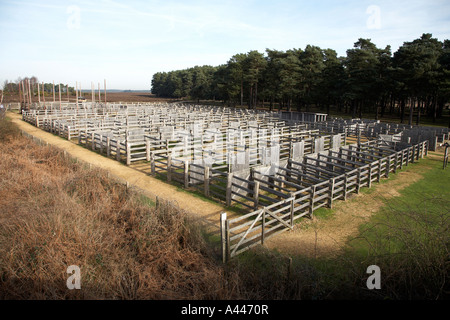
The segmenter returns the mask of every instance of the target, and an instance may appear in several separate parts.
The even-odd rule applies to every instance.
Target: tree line
[[[3,92],[6,93],[15,94],[19,93],[19,89],[22,93],[23,90],[28,91],[28,84],[29,82],[29,87],[32,93],[36,96],[38,91],[43,92],[49,94],[53,93],[53,89],[58,94],[60,87],[62,93],[67,93],[68,89],[70,94],[75,93],[75,88],[71,87],[66,84],[60,83],[52,84],[54,83],[40,83],[36,76],[31,77],[26,77],[22,78],[20,77],[14,81],[5,80],[3,84]],[[39,90],[37,89],[39,84]],[[24,86],[24,88],[21,87]]]
[[[428,33],[413,41],[405,43],[393,54],[390,45],[380,49],[369,39],[358,39],[352,49],[346,50],[346,57],[338,57],[335,50],[309,45],[304,49],[292,49],[285,51],[266,49],[265,54],[254,50],[247,53],[234,54],[225,64],[217,66],[197,66],[182,70],[154,73],[152,80],[151,92],[159,97],[172,98],[188,98],[198,100],[219,100],[230,105],[246,105],[251,109],[266,107],[270,110],[309,111],[313,108],[324,110],[329,114],[331,109],[361,118],[366,113],[373,113],[377,119],[387,114],[398,114],[402,123],[408,119],[409,124],[413,124],[413,113],[417,118],[418,125],[421,116],[428,116],[435,122],[437,118],[441,117],[446,104],[450,99],[450,40],[441,42]]]

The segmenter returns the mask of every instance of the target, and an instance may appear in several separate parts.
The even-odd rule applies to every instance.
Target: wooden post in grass
[[[107,101],[106,96],[106,79],[104,79],[104,94],[105,108],[106,106]]]
[[[55,85],[53,80],[53,102],[55,102]]]
[[[225,263],[228,261],[229,257],[229,223],[227,219],[227,215],[226,212],[222,212],[220,218],[220,222],[221,240],[222,258],[222,262]]]

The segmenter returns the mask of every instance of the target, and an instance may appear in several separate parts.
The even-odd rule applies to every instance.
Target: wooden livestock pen
[[[324,206],[331,208],[335,200],[346,200],[350,194],[359,192],[361,188],[368,187],[412,162],[417,161],[450,136],[448,128],[423,127],[380,123],[379,121],[360,119],[347,120],[330,118],[322,114],[280,113],[221,107],[163,103],[141,104],[113,104],[87,103],[77,104],[68,104],[62,108],[56,107],[31,109],[23,112],[23,120],[130,166],[139,167],[150,174],[198,191],[211,198],[222,202],[227,206],[237,206],[246,214],[230,219],[224,213],[221,218],[221,232],[224,262],[258,244],[264,244],[265,239],[292,228],[300,218],[313,215],[314,211]]]
[[[305,216],[311,217],[314,211],[324,206],[331,208],[334,201],[339,200],[346,200],[351,193],[359,193],[360,189],[364,187],[370,188],[372,184],[407,165],[424,157],[428,151],[428,140],[412,146],[398,148],[394,143],[388,148],[384,142],[376,141],[372,141],[358,145],[345,146],[336,151],[331,151],[303,157],[303,162],[289,161],[289,169],[278,167],[272,175],[264,175],[264,178],[253,178],[255,182],[253,191],[254,211],[236,218],[230,219],[223,213],[221,219],[221,234],[224,262],[256,245],[263,244],[265,240],[281,232],[291,230],[299,219]],[[261,190],[268,191],[274,195],[278,196],[278,200],[264,206],[259,200]],[[278,182],[262,189],[259,184],[269,180]]]

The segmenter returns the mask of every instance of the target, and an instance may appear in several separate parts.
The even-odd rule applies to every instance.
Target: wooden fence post
[[[386,159],[386,166],[385,173],[385,177],[388,178],[389,176],[391,165],[391,156],[389,155]]]
[[[379,159],[378,162],[379,160],[378,173],[377,182],[379,183],[381,179],[382,165],[382,160],[384,159]]]
[[[187,189],[189,186],[189,160],[185,160],[184,163],[184,187]]]
[[[155,168],[155,156],[153,152],[150,155],[151,171],[151,175],[155,176],[156,171]]]
[[[359,194],[361,185],[361,169],[359,166],[357,173],[357,180],[356,193]]]
[[[172,155],[168,154],[167,159],[167,181],[170,182],[171,182],[171,169],[172,171],[171,164],[171,156]]]
[[[150,162],[150,141],[149,139],[145,139],[146,145],[146,161],[149,162]]]
[[[126,142],[126,164],[129,165],[131,164],[131,146],[129,142]]]
[[[254,183],[253,194],[254,206],[254,210],[258,210],[257,209],[259,205],[259,187],[260,183],[259,181],[255,181]]]
[[[291,228],[293,228],[294,222],[294,213],[295,205],[294,203],[295,199],[295,195],[292,191],[289,196],[294,199],[291,200],[290,211],[290,220]]]
[[[394,164],[394,168],[393,173],[395,174],[397,172],[398,162],[398,154],[399,156],[398,152],[395,153]]]
[[[106,140],[106,144],[107,152],[106,150],[107,154],[107,157],[110,157],[111,153],[111,149],[110,151],[111,146],[110,141],[110,137],[108,136]]]
[[[209,177],[210,173],[209,166],[205,165],[204,170],[204,192],[205,196],[209,197],[209,187],[210,179]]]
[[[421,145],[422,143],[422,148],[421,157],[423,160],[423,158],[425,154],[425,148],[426,142],[422,142]]]
[[[328,206],[330,209],[332,208],[333,196],[334,191],[335,179],[333,178],[332,177],[329,181],[329,191]]]
[[[95,150],[95,134],[93,131],[91,134],[91,148],[94,152]]]
[[[314,201],[316,189],[316,186],[315,185],[311,187],[311,194],[310,201],[309,214],[312,219],[312,215],[314,210],[313,211],[314,205]]]
[[[116,160],[120,162],[121,154],[121,144],[119,140],[116,140]]]
[[[407,166],[409,165],[409,161],[411,149],[411,147],[410,147],[406,149],[406,166]]]
[[[226,230],[227,232],[226,224],[227,220],[227,216],[226,212],[222,212],[220,218],[220,226],[221,236],[222,262],[225,263],[227,262],[228,258],[227,250],[228,244],[227,239],[227,235]]]
[[[226,204],[227,206],[231,206],[231,201],[232,191],[231,189],[232,185],[233,173],[228,173],[227,178],[226,198]]]
[[[347,197],[347,187],[348,179],[348,175],[346,172],[344,176],[343,191],[343,200],[346,201]]]
[[[262,217],[261,234],[261,244],[264,245],[265,237],[265,224],[266,210],[267,209],[263,208]]]
[[[400,171],[403,167],[404,157],[404,150],[401,151],[400,166]]]

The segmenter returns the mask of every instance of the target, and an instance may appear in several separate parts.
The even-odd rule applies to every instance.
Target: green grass
[[[360,227],[360,236],[349,243],[352,248],[363,255],[374,254],[385,254],[402,252],[412,245],[415,237],[416,243],[437,241],[436,237],[448,226],[447,222],[450,211],[450,191],[449,187],[450,177],[450,169],[442,170],[442,161],[430,159],[423,159],[420,163],[412,164],[415,168],[408,166],[408,170],[418,171],[427,166],[432,168],[423,172],[423,178],[400,191],[400,196],[387,200],[382,208],[372,217],[370,221]]]
[[[143,195],[144,194],[139,194],[138,197],[138,203],[139,203],[145,206],[151,207],[155,207],[156,205],[155,201],[154,201],[147,196]]]

